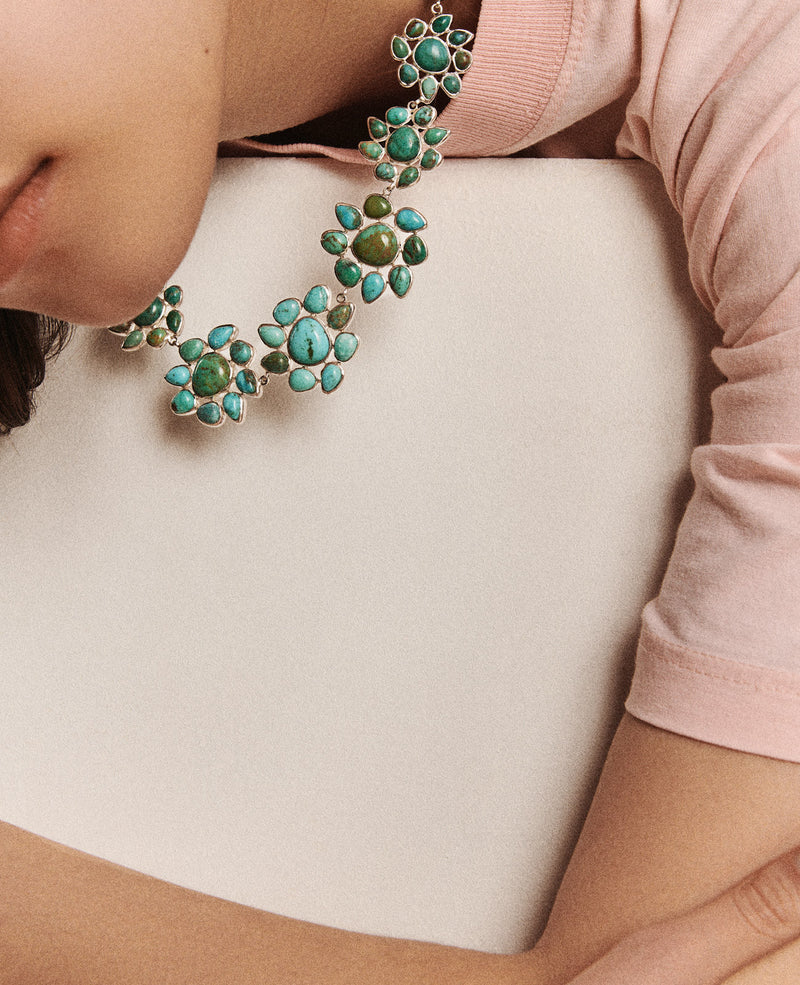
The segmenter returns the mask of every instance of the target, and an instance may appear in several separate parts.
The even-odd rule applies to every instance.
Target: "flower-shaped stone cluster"
[[[399,62],[398,75],[401,85],[408,88],[419,84],[422,102],[429,103],[434,99],[441,88],[452,98],[461,93],[463,76],[472,65],[472,54],[463,47],[473,40],[473,33],[461,29],[452,30],[453,15],[449,14],[439,14],[429,23],[417,18],[412,19],[406,26],[404,34],[393,37],[391,44],[392,56]]]
[[[179,389],[171,402],[172,411],[180,416],[195,414],[203,424],[213,427],[220,426],[227,418],[239,424],[244,420],[246,406],[244,397],[261,395],[262,383],[250,366],[255,354],[252,345],[237,339],[238,330],[232,325],[222,325],[213,329],[205,340],[198,338],[188,339],[180,345],[178,351],[184,363],[173,368],[166,374],[165,380]]]
[[[359,143],[359,151],[367,160],[376,164],[374,173],[377,178],[405,188],[419,181],[421,171],[431,170],[442,163],[442,155],[436,148],[444,142],[449,135],[449,130],[433,125],[438,114],[434,107],[426,105],[415,110],[402,106],[391,107],[383,120],[376,117],[369,117],[368,126],[371,139]]]
[[[141,348],[145,343],[154,348],[161,348],[167,343],[176,339],[182,331],[184,319],[182,314],[178,309],[183,299],[182,289],[176,285],[170,285],[146,309],[131,322],[110,328],[109,331],[123,337],[122,348],[128,352]]]
[[[336,215],[342,230],[330,230],[324,233],[321,240],[324,250],[339,257],[334,268],[335,277],[347,289],[361,283],[361,294],[366,303],[371,303],[381,297],[388,284],[396,296],[401,298],[406,296],[412,284],[412,272],[409,268],[420,264],[428,258],[427,246],[418,233],[427,227],[427,220],[417,211],[410,208],[402,208],[395,212],[389,200],[384,195],[372,194],[364,201],[363,211],[351,205],[341,203],[336,206]],[[380,220],[365,225],[365,219]],[[400,239],[404,233],[406,237],[401,247]],[[365,275],[364,268],[375,268]],[[388,267],[388,273],[382,272]]]
[[[272,351],[260,361],[267,374],[282,375],[288,373],[289,388],[299,393],[311,390],[319,383],[323,392],[330,393],[337,389],[343,378],[341,364],[350,360],[358,348],[359,338],[349,329],[355,311],[352,304],[333,298],[329,288],[319,285],[310,289],[302,302],[295,298],[284,299],[273,310],[274,324],[262,324],[257,331],[261,339]]]

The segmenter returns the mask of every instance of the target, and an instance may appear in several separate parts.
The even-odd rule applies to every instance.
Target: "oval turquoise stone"
[[[175,284],[167,288],[164,292],[164,298],[168,304],[174,307],[178,306],[181,302],[183,298],[183,293],[181,288]]]
[[[392,263],[397,255],[399,248],[398,242],[394,231],[391,227],[381,223],[376,223],[361,231],[353,242],[352,247],[353,254],[364,263],[370,266],[379,267]]]
[[[329,312],[327,319],[329,327],[337,331],[340,331],[345,328],[352,318],[354,311],[354,305],[347,303],[337,305],[337,306]]]
[[[447,93],[452,96],[458,95],[461,91],[462,86],[460,78],[456,75],[452,74],[444,77],[442,84]]]
[[[398,187],[407,187],[416,183],[420,177],[420,172],[417,168],[412,166],[404,169],[401,173],[398,180]]]
[[[420,264],[427,259],[428,253],[426,245],[420,237],[413,235],[406,240],[403,250],[403,257],[406,263],[412,266]]]
[[[398,298],[402,298],[406,296],[412,284],[412,274],[406,267],[398,266],[392,269],[389,276],[389,283],[392,290]]]
[[[440,165],[443,159],[441,153],[430,147],[423,155],[420,163],[422,168],[425,170],[431,170]]]
[[[244,405],[240,396],[235,393],[227,393],[223,399],[223,409],[229,418],[237,422],[241,421],[243,414],[243,409]]]
[[[405,32],[407,37],[414,39],[422,37],[425,33],[428,26],[422,19],[414,18],[408,22]]]
[[[143,344],[145,339],[144,332],[140,329],[135,329],[129,333],[123,341],[122,348],[126,350],[136,349]]]
[[[347,237],[343,232],[336,230],[329,230],[324,233],[321,238],[321,244],[324,250],[332,255],[340,255],[346,250],[348,243]]]
[[[183,389],[179,391],[171,401],[171,407],[176,414],[186,414],[192,412],[195,407],[195,396],[188,390]]]
[[[140,327],[148,327],[154,324],[162,316],[164,309],[164,305],[160,298],[156,298],[133,322]]]
[[[275,351],[264,357],[261,361],[262,367],[268,372],[274,374],[283,374],[289,369],[289,360],[286,354],[281,351]]]
[[[290,325],[296,320],[300,313],[301,307],[300,303],[296,298],[291,298],[280,302],[275,308],[273,312],[273,316],[275,320],[279,325],[286,326]]]
[[[167,315],[166,320],[168,328],[176,335],[180,333],[183,325],[183,316],[181,312],[176,310],[172,310]]]
[[[436,110],[430,106],[423,106],[418,109],[415,114],[414,119],[417,124],[424,127],[430,125],[436,117]]]
[[[369,218],[376,219],[384,218],[392,212],[392,205],[384,196],[377,194],[372,194],[366,200],[364,204],[364,212]]]
[[[419,154],[421,146],[418,134],[412,127],[404,126],[394,131],[387,142],[387,154],[394,160],[401,163],[412,162]]]
[[[330,351],[330,340],[324,327],[315,319],[307,317],[300,320],[294,327],[289,336],[287,348],[289,354],[294,361],[304,366],[316,365],[324,361]]]
[[[216,352],[205,354],[197,363],[192,374],[192,383],[195,393],[199,396],[212,396],[226,389],[231,381],[231,369],[228,361]]]
[[[335,390],[343,380],[343,373],[340,367],[335,364],[329,364],[324,367],[321,374],[321,385],[324,392],[329,393]]]
[[[247,343],[243,341],[235,341],[231,344],[230,351],[230,357],[232,361],[238,365],[246,365],[252,358],[254,353],[252,347]]]
[[[197,410],[197,417],[202,423],[210,426],[214,426],[220,423],[222,419],[222,411],[219,405],[212,401],[200,405]]]
[[[405,232],[414,232],[426,228],[427,224],[426,220],[420,213],[413,209],[409,208],[403,208],[397,212],[396,220],[398,228]]]
[[[393,126],[401,126],[408,122],[410,115],[409,111],[406,107],[400,106],[396,106],[391,108],[387,111],[386,118],[389,124]]]
[[[258,334],[264,344],[272,348],[277,348],[284,344],[285,338],[285,332],[280,326],[265,324],[258,327]]]
[[[188,366],[183,365],[172,368],[165,376],[165,380],[172,385],[179,387],[184,387],[190,382],[191,376],[191,372]]]
[[[368,121],[368,128],[371,136],[377,141],[381,140],[388,135],[388,127],[386,123],[378,118],[374,117],[370,117]]]
[[[159,348],[163,346],[167,338],[167,331],[163,328],[154,328],[147,335],[146,340],[149,345],[154,348]]]
[[[472,63],[472,56],[470,52],[464,51],[462,50],[455,53],[454,58],[454,63],[457,70],[461,72],[466,72],[470,67]]]
[[[446,44],[439,38],[429,37],[419,43],[414,50],[414,60],[418,67],[427,72],[434,73],[440,73],[446,70],[450,64],[450,53]]]
[[[226,345],[227,343],[235,333],[235,329],[233,325],[223,325],[217,327],[210,332],[208,338],[208,344],[213,349],[219,349]]]
[[[438,90],[438,81],[432,76],[426,76],[421,83],[421,91],[424,98],[431,101],[435,96]]]
[[[313,314],[319,314],[326,310],[330,301],[330,292],[327,287],[320,285],[310,289],[305,298],[303,304],[304,309]]]
[[[187,340],[179,346],[179,353],[182,359],[187,363],[191,363],[200,358],[205,348],[204,340],[197,338]]]
[[[360,266],[354,262],[349,260],[341,259],[335,265],[334,272],[337,279],[345,287],[353,287],[360,281],[362,273]]]
[[[410,55],[410,48],[407,42],[402,38],[396,35],[392,40],[392,53],[395,58],[402,61]]]
[[[334,343],[334,353],[337,359],[342,362],[349,361],[356,352],[359,342],[358,338],[354,334],[348,333],[342,333],[336,339]]]
[[[382,162],[376,166],[374,173],[376,178],[385,181],[393,181],[395,176],[395,169],[394,165],[388,162]]]
[[[381,144],[374,141],[363,141],[359,143],[358,148],[361,154],[369,160],[375,161],[379,160],[383,153],[383,148]]]
[[[258,389],[258,381],[253,371],[249,369],[245,369],[238,372],[236,378],[236,386],[242,394],[255,395]]]
[[[379,273],[374,272],[367,275],[362,282],[362,297],[366,303],[371,303],[378,299],[383,293],[386,287],[386,283],[383,278]]]
[[[296,392],[304,392],[313,389],[316,383],[316,378],[308,369],[294,369],[289,377],[289,385],[292,390]]]
[[[400,66],[398,74],[401,84],[407,87],[414,85],[419,80],[419,74],[417,70],[412,64],[405,63]]]
[[[362,226],[363,218],[360,211],[354,206],[340,203],[336,206],[335,211],[337,219],[344,229],[352,231],[359,229]]]

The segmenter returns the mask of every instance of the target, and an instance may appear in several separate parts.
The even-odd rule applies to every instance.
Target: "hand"
[[[796,850],[773,861],[718,897],[682,916],[658,923],[625,938],[610,951],[571,981],[568,985],[717,985],[736,972],[800,937],[800,853]]]

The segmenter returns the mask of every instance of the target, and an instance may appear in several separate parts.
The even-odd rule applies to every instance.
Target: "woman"
[[[453,6],[459,25],[478,28],[471,87],[450,111],[451,152],[506,153],[534,144],[544,153],[637,155],[657,163],[685,220],[694,283],[726,333],[717,361],[732,381],[716,394],[712,443],[694,458],[697,487],[659,600],[648,608],[634,687],[591,812],[542,942],[524,962],[487,958],[429,949],[364,941],[192,898],[183,905],[172,890],[119,875],[124,908],[109,917],[119,960],[132,981],[187,976],[188,944],[196,945],[196,922],[208,919],[220,934],[248,936],[247,951],[262,977],[264,933],[272,942],[268,981],[291,980],[298,952],[311,956],[305,977],[339,964],[353,981],[404,974],[412,980],[502,980],[502,974],[524,974],[523,980],[566,981],[629,932],[690,909],[798,842],[797,626],[797,429],[792,291],[796,249],[794,180],[796,3],[736,3],[724,11],[703,2],[518,5],[487,1]],[[13,3],[2,13],[2,202],[23,202],[0,222],[0,303],[86,324],[118,323],[147,306],[188,246],[205,199],[219,141],[281,130],[358,102],[366,85],[388,105],[395,95],[394,67],[385,63],[386,36],[423,9],[395,1],[338,7],[204,2],[110,6],[95,20],[79,7]],[[31,946],[47,926],[74,979],[88,980],[79,960],[99,961],[88,925],[104,926],[88,904],[95,881],[113,880],[111,869],[6,831],[16,916],[11,924],[19,979],[38,980],[55,956],[46,949],[29,969]],[[135,961],[143,925],[180,910],[171,944]],[[788,947],[769,968],[753,966],[748,982],[796,978],[798,950]],[[53,899],[69,912],[59,937]],[[342,49],[353,72],[340,72]],[[80,943],[66,959],[65,939]]]

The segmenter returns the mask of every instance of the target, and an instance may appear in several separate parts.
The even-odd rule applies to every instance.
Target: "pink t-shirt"
[[[475,62],[461,96],[444,111],[441,122],[452,130],[447,155],[501,156],[535,145],[540,155],[593,155],[603,142],[619,156],[644,158],[660,169],[669,196],[683,218],[692,281],[700,299],[713,312],[720,329],[720,343],[711,356],[726,380],[713,394],[713,423],[709,443],[694,450],[691,463],[696,488],[681,525],[660,593],[645,609],[634,678],[626,709],[636,717],[667,730],[739,750],[800,762],[800,239],[800,0],[484,0],[474,48]],[[237,153],[262,153],[263,146],[244,140],[234,147]],[[357,153],[333,151],[341,160],[362,160]],[[284,149],[296,153],[320,148],[297,145]]]

